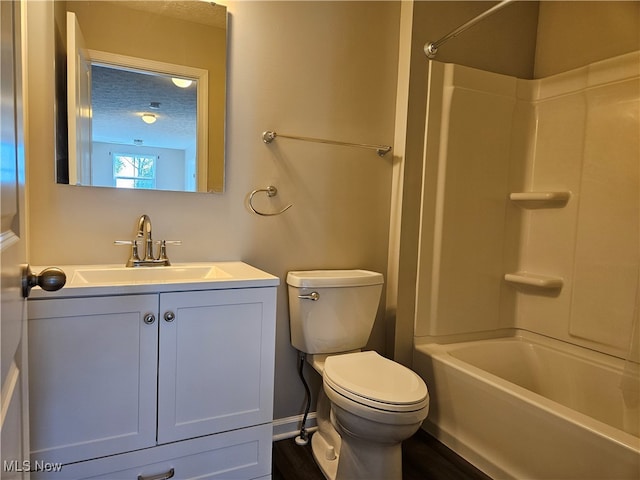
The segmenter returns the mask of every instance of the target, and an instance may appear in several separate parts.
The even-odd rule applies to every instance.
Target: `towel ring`
[[[261,212],[255,209],[252,203],[254,195],[259,192],[265,192],[268,197],[273,197],[277,195],[277,188],[274,186],[270,186],[266,188],[258,189],[252,191],[249,196],[248,203],[251,210],[256,214],[262,216],[273,216],[280,215],[293,206],[293,204],[289,204],[281,210],[277,212],[269,213]]]

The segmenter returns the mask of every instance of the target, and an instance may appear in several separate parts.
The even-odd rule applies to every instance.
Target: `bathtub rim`
[[[513,330],[510,335],[499,337],[487,337],[474,340],[440,343],[432,342],[418,342],[418,336],[414,345],[414,355],[418,351],[459,371],[463,371],[475,379],[488,384],[506,394],[515,397],[519,400],[543,410],[549,414],[569,422],[575,426],[603,439],[613,442],[631,452],[640,455],[640,438],[596,419],[495,375],[449,354],[450,350],[480,343],[502,342],[510,342],[517,341],[536,344],[589,362],[598,364],[613,370],[622,371],[626,361],[617,357],[524,330]]]

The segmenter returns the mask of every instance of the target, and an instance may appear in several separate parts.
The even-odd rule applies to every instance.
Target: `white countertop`
[[[29,299],[61,298],[167,292],[264,287],[276,286],[280,284],[279,278],[240,261],[230,262],[175,263],[168,267],[125,267],[121,264],[113,265],[65,265],[57,267],[64,271],[67,278],[65,286],[60,290],[52,292],[45,291],[37,286],[32,289]],[[31,266],[32,271],[37,274],[47,267]],[[210,272],[207,276],[202,272]],[[194,272],[193,278],[189,273]]]

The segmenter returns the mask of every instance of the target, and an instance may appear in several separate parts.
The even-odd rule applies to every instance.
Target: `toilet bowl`
[[[317,462],[327,478],[340,480],[345,479],[398,480],[402,479],[401,442],[415,433],[428,413],[429,399],[426,385],[415,373],[403,366],[385,358],[372,351],[329,356],[324,364],[322,397],[329,401],[330,409],[318,410],[318,430],[312,439],[312,448]],[[329,418],[321,418],[328,414]]]
[[[423,381],[415,372],[372,351],[360,351],[366,345],[374,323],[382,289],[383,278],[381,274],[364,270],[317,270],[289,272],[287,276],[292,346],[307,354],[307,360],[323,377],[323,388],[319,393],[316,414],[318,428],[311,440],[313,454],[325,477],[331,480],[402,480],[401,442],[417,431],[428,413],[429,399],[427,388]]]

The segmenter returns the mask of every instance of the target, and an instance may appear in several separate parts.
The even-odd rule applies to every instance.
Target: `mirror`
[[[220,192],[224,191],[226,78],[226,7],[198,0],[176,1],[55,1],[56,42],[56,182],[75,185],[199,192]]]

